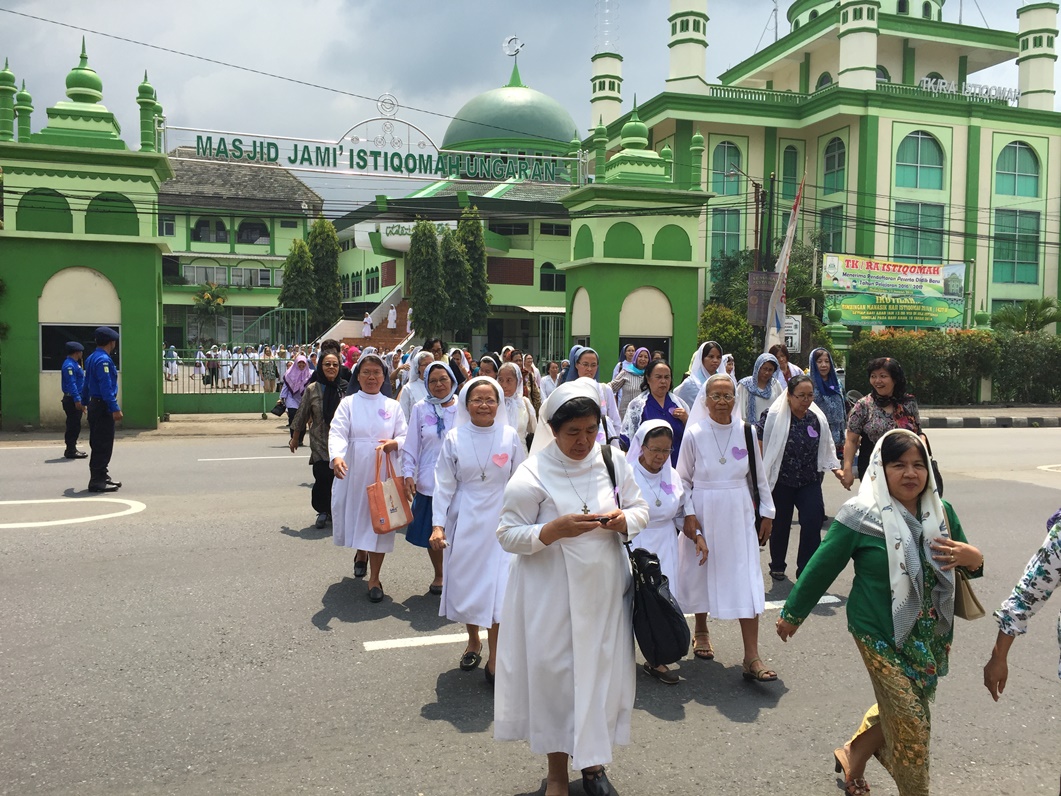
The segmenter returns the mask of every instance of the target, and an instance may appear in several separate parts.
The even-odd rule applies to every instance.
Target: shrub
[[[862,334],[849,350],[846,387],[865,393],[870,390],[866,366],[874,358],[888,356],[898,361],[903,368],[908,382],[908,390],[916,396],[919,403],[927,405],[959,405],[977,402],[980,380],[995,373],[1001,358],[1001,342],[989,332],[973,330],[945,331],[917,331],[888,330],[878,333]]]
[[[1014,333],[1001,331],[997,336],[1003,354],[994,372],[993,397],[995,401],[1003,403],[1033,403],[1040,404],[1061,402],[1061,337],[1044,332]]]

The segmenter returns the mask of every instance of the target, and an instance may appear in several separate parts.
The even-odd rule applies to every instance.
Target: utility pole
[[[745,177],[753,186],[755,211],[754,212],[754,233],[755,247],[753,255],[753,270],[760,271],[760,255],[762,243],[760,232],[762,204],[762,185],[753,179],[737,166],[731,163],[731,169],[729,176],[739,173]]]
[[[765,247],[766,255],[764,262],[765,266],[770,267],[772,259],[773,229],[774,209],[775,182],[776,178],[775,173],[771,173],[769,179],[769,191],[767,197],[767,214]]]

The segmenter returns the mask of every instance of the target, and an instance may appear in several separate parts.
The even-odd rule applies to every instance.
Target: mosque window
[[[672,22],[671,29],[671,34],[676,36],[677,32],[677,22]]]
[[[135,236],[139,234],[139,220],[135,206],[129,198],[119,193],[105,192],[93,197],[86,208],[85,221],[85,231],[89,234],[120,235]]]
[[[943,169],[944,161],[942,148],[933,136],[923,131],[917,131],[908,135],[899,146],[896,161],[896,187],[903,188],[943,190]]]
[[[824,209],[820,213],[820,228],[822,236],[821,244],[823,252],[838,253],[844,252],[843,235],[844,227],[843,206],[836,206]]]
[[[910,202],[897,202],[895,208],[893,254],[894,259],[899,262],[920,264],[941,262],[943,257],[944,205]]]
[[[175,216],[172,214],[160,214],[158,217],[158,237],[171,237],[175,236]]]
[[[927,79],[932,80],[943,80],[943,76],[937,72],[930,72],[926,77]]]
[[[798,19],[794,22],[793,29],[794,31],[799,29],[801,24],[799,19]]]
[[[1021,51],[1025,51],[1029,49],[1029,42],[1027,38],[1025,38],[1021,40]]]
[[[790,145],[785,148],[782,157],[782,170],[781,191],[782,199],[786,201],[793,201],[795,197],[797,189],[797,178],[799,154],[797,149],[794,145]]]
[[[250,219],[240,222],[237,233],[237,243],[244,244],[257,244],[268,245],[270,240],[270,234],[267,225],[259,219]]]
[[[740,177],[738,169],[742,168],[742,161],[740,149],[733,142],[723,141],[714,148],[712,156],[712,191],[719,195],[737,195],[740,191]]]
[[[740,249],[740,211],[736,209],[719,209],[712,211],[711,234],[711,253],[713,265],[718,265],[724,257],[735,255]]]
[[[863,9],[859,7],[853,10],[853,19],[858,21],[863,19]]]
[[[219,266],[185,265],[183,268],[183,275],[188,284],[219,284],[224,285],[228,284],[228,277],[227,268]]]
[[[823,72],[819,77],[817,81],[815,90],[819,90],[832,84],[833,80],[831,76],[828,72]]]
[[[1049,34],[1046,38],[1046,46],[1050,48],[1054,48],[1054,40],[1055,42],[1054,36],[1049,36]]]
[[[698,33],[701,32],[701,22],[698,18],[693,21],[693,31]]]
[[[540,269],[539,286],[540,290],[544,292],[566,292],[566,274],[558,271],[552,263],[547,262],[542,264]]]
[[[819,15],[819,12],[816,10],[812,10],[809,15],[809,19],[812,20],[816,19]]]
[[[927,0],[923,3],[922,10],[922,17],[925,19],[932,19],[932,7],[931,3]]]
[[[283,228],[294,229],[298,227],[298,221],[294,219],[280,219],[280,227]]]
[[[877,65],[876,70],[876,78],[877,82],[882,82],[886,83],[890,82],[890,74],[886,68],[882,65]]]
[[[998,209],[995,216],[994,246],[992,280],[996,283],[1039,284],[1040,214],[1034,211],[1010,210]]]
[[[540,231],[542,235],[547,235],[569,237],[571,229],[570,224],[547,223],[543,222],[540,226]]]
[[[848,22],[849,18],[849,12],[846,10],[844,10],[841,15],[841,20],[842,24],[846,24]]]
[[[613,80],[609,80],[608,83],[608,90],[613,91],[617,90],[616,89],[616,82]]]
[[[876,12],[875,8],[870,7],[867,11],[867,18],[871,21],[875,20]]]
[[[846,186],[846,149],[842,140],[834,137],[827,145],[824,155],[824,180],[823,193],[829,194],[845,190]]]
[[[218,218],[205,217],[197,220],[191,231],[191,239],[193,242],[214,243],[228,243],[228,234],[227,229],[223,220]]]
[[[1039,161],[1033,149],[1026,143],[1018,141],[1007,145],[999,155],[996,166],[996,194],[1007,196],[1039,197],[1039,186],[1040,168]]]
[[[351,295],[353,298],[357,298],[363,295],[363,274],[359,272],[352,275],[351,284]]]
[[[1043,36],[1041,35],[1033,37],[1033,47],[1039,48],[1043,46]]]
[[[690,21],[687,19],[680,20],[680,24],[679,28],[681,32],[688,32],[690,28]]]
[[[903,15],[909,14],[909,0],[898,0],[897,7],[897,13]]]

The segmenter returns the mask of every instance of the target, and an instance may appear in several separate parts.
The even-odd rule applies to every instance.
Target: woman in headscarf
[[[765,593],[758,549],[769,540],[774,509],[759,448],[738,415],[731,410],[735,398],[730,378],[715,373],[703,384],[692,409],[676,467],[685,491],[684,524],[685,540],[679,540],[679,565],[676,598],[683,609],[695,613],[694,656],[707,661],[715,657],[706,621],[708,612],[716,619],[739,619],[744,650],[743,678],[763,682],[777,680],[777,674],[762,662],[758,645],[759,617],[765,609]],[[703,535],[710,552],[706,567],[700,567],[698,551],[693,541],[697,534]],[[758,486],[759,505],[754,506],[751,479]],[[762,518],[757,527],[757,513]]]
[[[632,362],[623,362],[618,375],[614,377],[610,385],[616,397],[619,416],[624,417],[628,407],[635,398],[642,393],[642,384],[645,371],[651,360],[650,351],[643,347],[636,350]]]
[[[249,391],[256,392],[260,382],[259,371],[259,355],[257,351],[254,347],[249,346],[244,349],[244,366],[246,379]],[[311,362],[313,369],[316,370],[316,362]]]
[[[170,345],[165,351],[164,360],[164,375],[166,381],[176,381],[178,377],[178,367],[181,361],[178,356],[176,349],[174,345]]]
[[[205,364],[205,359],[206,359],[203,346],[199,345],[195,354],[195,363],[193,366],[191,377],[194,378],[204,376],[206,371]]]
[[[456,384],[458,389],[469,377],[468,371],[463,350],[458,347],[453,347],[448,353],[446,359],[456,380]]]
[[[673,440],[671,464],[676,464],[679,451],[689,415],[689,408],[684,401],[671,392],[672,374],[669,364],[662,360],[650,362],[646,368],[641,385],[642,392],[631,402],[624,417],[621,432],[621,439],[624,445],[629,445],[642,423],[651,420],[661,420],[667,423],[671,428]]]
[[[397,329],[397,311],[395,305],[392,303],[388,312],[387,323],[387,329]]]
[[[288,368],[282,380],[280,397],[287,409],[288,425],[292,435],[294,435],[294,418],[303,399],[306,386],[312,374],[305,356],[299,355],[292,366]],[[304,428],[298,438],[299,445],[304,444]]]
[[[356,346],[349,346],[346,351],[345,360],[344,364],[351,372],[360,354],[360,349]]]
[[[373,324],[370,313],[366,311],[362,323],[362,337],[366,339],[370,339],[372,335]]]
[[[948,674],[954,615],[955,567],[971,578],[982,576],[983,554],[968,542],[953,508],[939,497],[924,444],[917,435],[901,428],[885,433],[874,446],[866,478],[862,480],[858,495],[846,501],[787,599],[777,623],[777,634],[785,641],[795,633],[850,559],[856,568],[847,605],[847,623],[870,676],[877,702],[868,710],[852,740],[834,752],[836,771],[844,775],[846,792],[858,796],[871,791],[863,776],[867,761],[874,755],[894,779],[900,796],[929,796],[930,707],[940,678]]]
[[[771,556],[769,571],[772,578],[779,581],[785,579],[786,561],[794,510],[799,509],[800,535],[796,564],[797,579],[820,543],[825,511],[822,489],[822,474],[829,471],[842,480],[840,463],[836,456],[829,423],[822,410],[813,403],[813,389],[810,378],[804,373],[789,379],[786,389],[757,424],[758,436],[763,446],[763,459],[776,512],[769,544]]]
[[[486,354],[481,357],[479,363],[479,370],[477,375],[490,377],[496,379],[500,368],[500,362],[494,355]]]
[[[542,377],[541,384],[542,401],[546,400],[552,392],[558,385],[558,379],[560,370],[558,362],[553,361],[549,361],[546,366],[546,375]]]
[[[598,382],[599,403],[601,410],[601,426],[598,438],[599,442],[619,447],[622,418],[619,415],[614,393],[608,386]],[[599,356],[594,349],[577,345],[571,348],[569,356],[570,364],[563,377],[563,383],[569,383],[581,378],[588,378],[596,382],[599,364]]]
[[[907,392],[907,383],[903,369],[895,359],[888,357],[880,357],[869,361],[867,369],[872,391],[854,405],[848,417],[844,449],[844,487],[850,487],[854,480],[856,460],[858,478],[862,478],[868,464],[870,454],[877,441],[889,430],[897,428],[908,429],[920,435],[921,429],[918,406],[915,397]]]
[[[398,401],[407,420],[411,417],[413,406],[428,396],[428,390],[424,378],[426,371],[427,365],[434,361],[434,356],[428,351],[420,351],[412,360],[413,364],[409,372],[409,380],[402,388],[398,396]]]
[[[266,346],[260,360],[260,368],[264,392],[269,393],[275,392],[277,381],[279,377],[278,360],[274,358],[272,350],[270,346]]]
[[[322,358],[317,378],[306,386],[302,400],[292,422],[292,431],[289,447],[292,453],[296,452],[309,426],[310,458],[314,481],[311,493],[311,506],[317,514],[314,527],[321,530],[331,519],[331,496],[334,476],[328,454],[328,437],[331,421],[345,393],[347,382],[340,377],[340,361],[337,353],[329,351]]]
[[[469,639],[458,665],[462,671],[473,671],[482,660],[481,627],[487,627],[489,656],[484,669],[487,682],[493,685],[496,671],[498,631],[511,557],[498,543],[497,530],[503,502],[505,485],[526,456],[523,440],[497,415],[504,399],[500,384],[487,377],[475,377],[462,388],[458,402],[457,427],[447,434],[438,456],[431,540],[432,552],[445,557],[443,587],[439,615],[466,625]]]
[[[619,374],[625,364],[632,363],[635,357],[636,347],[632,344],[626,344],[621,347],[619,360],[613,369],[612,377],[613,381]]]
[[[393,550],[395,532],[376,534],[370,515],[366,488],[375,481],[377,452],[391,457],[403,445],[407,431],[407,424],[399,403],[383,395],[381,391],[387,379],[383,360],[376,354],[362,355],[355,367],[352,377],[359,382],[359,391],[341,401],[333,419],[329,434],[329,456],[336,478],[344,482],[334,485],[332,496],[333,538],[335,544],[356,549],[354,577],[364,576],[364,564],[358,565],[361,551],[367,552],[371,569],[368,582],[368,600],[375,603],[382,601],[384,596],[380,576],[385,554]]]
[[[220,386],[226,389],[231,386],[231,378],[232,358],[227,343],[221,345],[221,349],[218,354]]]
[[[515,352],[512,359],[513,364],[520,368],[522,376],[522,394],[529,399],[534,416],[536,417],[542,402],[542,396],[537,371],[533,364],[533,359],[532,355]]]
[[[671,454],[674,441],[671,427],[666,421],[657,419],[642,423],[631,440],[626,457],[633,467],[635,479],[648,506],[648,523],[638,536],[638,547],[655,553],[659,559],[661,572],[669,581],[671,592],[676,588],[678,560],[678,533],[683,527],[684,520],[682,483],[672,469]],[[645,660],[644,672],[667,684],[678,684],[678,674],[666,666]],[[706,561],[708,552],[703,536],[694,536],[693,540],[703,565]]]
[[[621,543],[639,533],[648,522],[648,509],[628,462],[616,454],[612,459],[613,482],[600,445],[595,443],[600,421],[599,383],[585,377],[559,386],[544,403],[533,455],[519,467],[506,488],[497,535],[503,549],[514,554],[501,617],[507,632],[499,638],[495,703],[495,739],[529,741],[532,753],[548,755],[547,794],[567,794],[569,760],[582,771],[583,789],[590,796],[613,793],[603,767],[612,760],[612,745],[628,743],[635,688],[635,665],[631,631],[630,564]]]
[[[413,520],[406,530],[406,540],[413,545],[427,549],[434,572],[434,578],[428,588],[431,594],[441,595],[443,587],[443,554],[429,545],[432,529],[432,503],[435,492],[435,467],[446,433],[455,427],[457,416],[456,396],[457,390],[456,381],[450,368],[446,363],[430,361],[425,369],[423,381],[427,385],[428,395],[414,405],[409,416],[408,432],[402,450],[402,472],[407,495],[412,504]]]
[[[778,368],[773,377],[780,381],[783,385],[787,384],[788,380],[793,377],[803,373],[802,369],[797,365],[791,362],[789,358],[789,352],[786,345],[778,343],[770,347],[769,353],[774,355],[778,362]]]
[[[732,354],[723,354],[715,373],[729,376],[733,383],[735,390],[738,383],[738,381],[734,373],[735,367],[735,361]]]
[[[828,350],[824,348],[817,348],[811,351],[809,372],[814,392],[814,403],[824,414],[828,421],[837,457],[842,459],[846,429],[846,407],[833,360]]]
[[[513,428],[528,450],[537,426],[537,415],[529,399],[524,394],[522,369],[513,361],[502,363],[496,379],[503,391],[503,421]]]
[[[682,381],[675,392],[689,407],[696,401],[696,395],[708,377],[717,372],[723,357],[722,348],[716,341],[708,340],[699,346],[690,361],[688,369],[688,377]]]
[[[739,380],[736,391],[736,411],[744,421],[750,425],[755,425],[761,416],[785,390],[782,384],[773,377],[778,365],[777,359],[771,354],[765,353],[757,357],[752,375]]]

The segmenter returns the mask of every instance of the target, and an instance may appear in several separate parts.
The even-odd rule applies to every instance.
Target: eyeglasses
[[[809,402],[813,401],[813,394],[795,394],[791,396],[797,400],[805,402]]]
[[[469,405],[473,406],[482,407],[493,407],[498,406],[498,401],[494,399],[474,399],[469,401]]]
[[[670,455],[672,452],[672,448],[660,449],[647,447],[643,450],[651,454],[658,455]]]
[[[712,393],[707,395],[707,398],[713,402],[718,403],[723,402],[727,403],[735,401],[735,395],[731,393],[722,394]]]
[[[440,378],[433,378],[428,381],[428,386],[443,385],[449,385],[450,381],[448,377],[444,377]]]
[[[332,368],[337,369],[340,367],[338,363],[332,362],[324,362],[321,367],[330,369]]]

